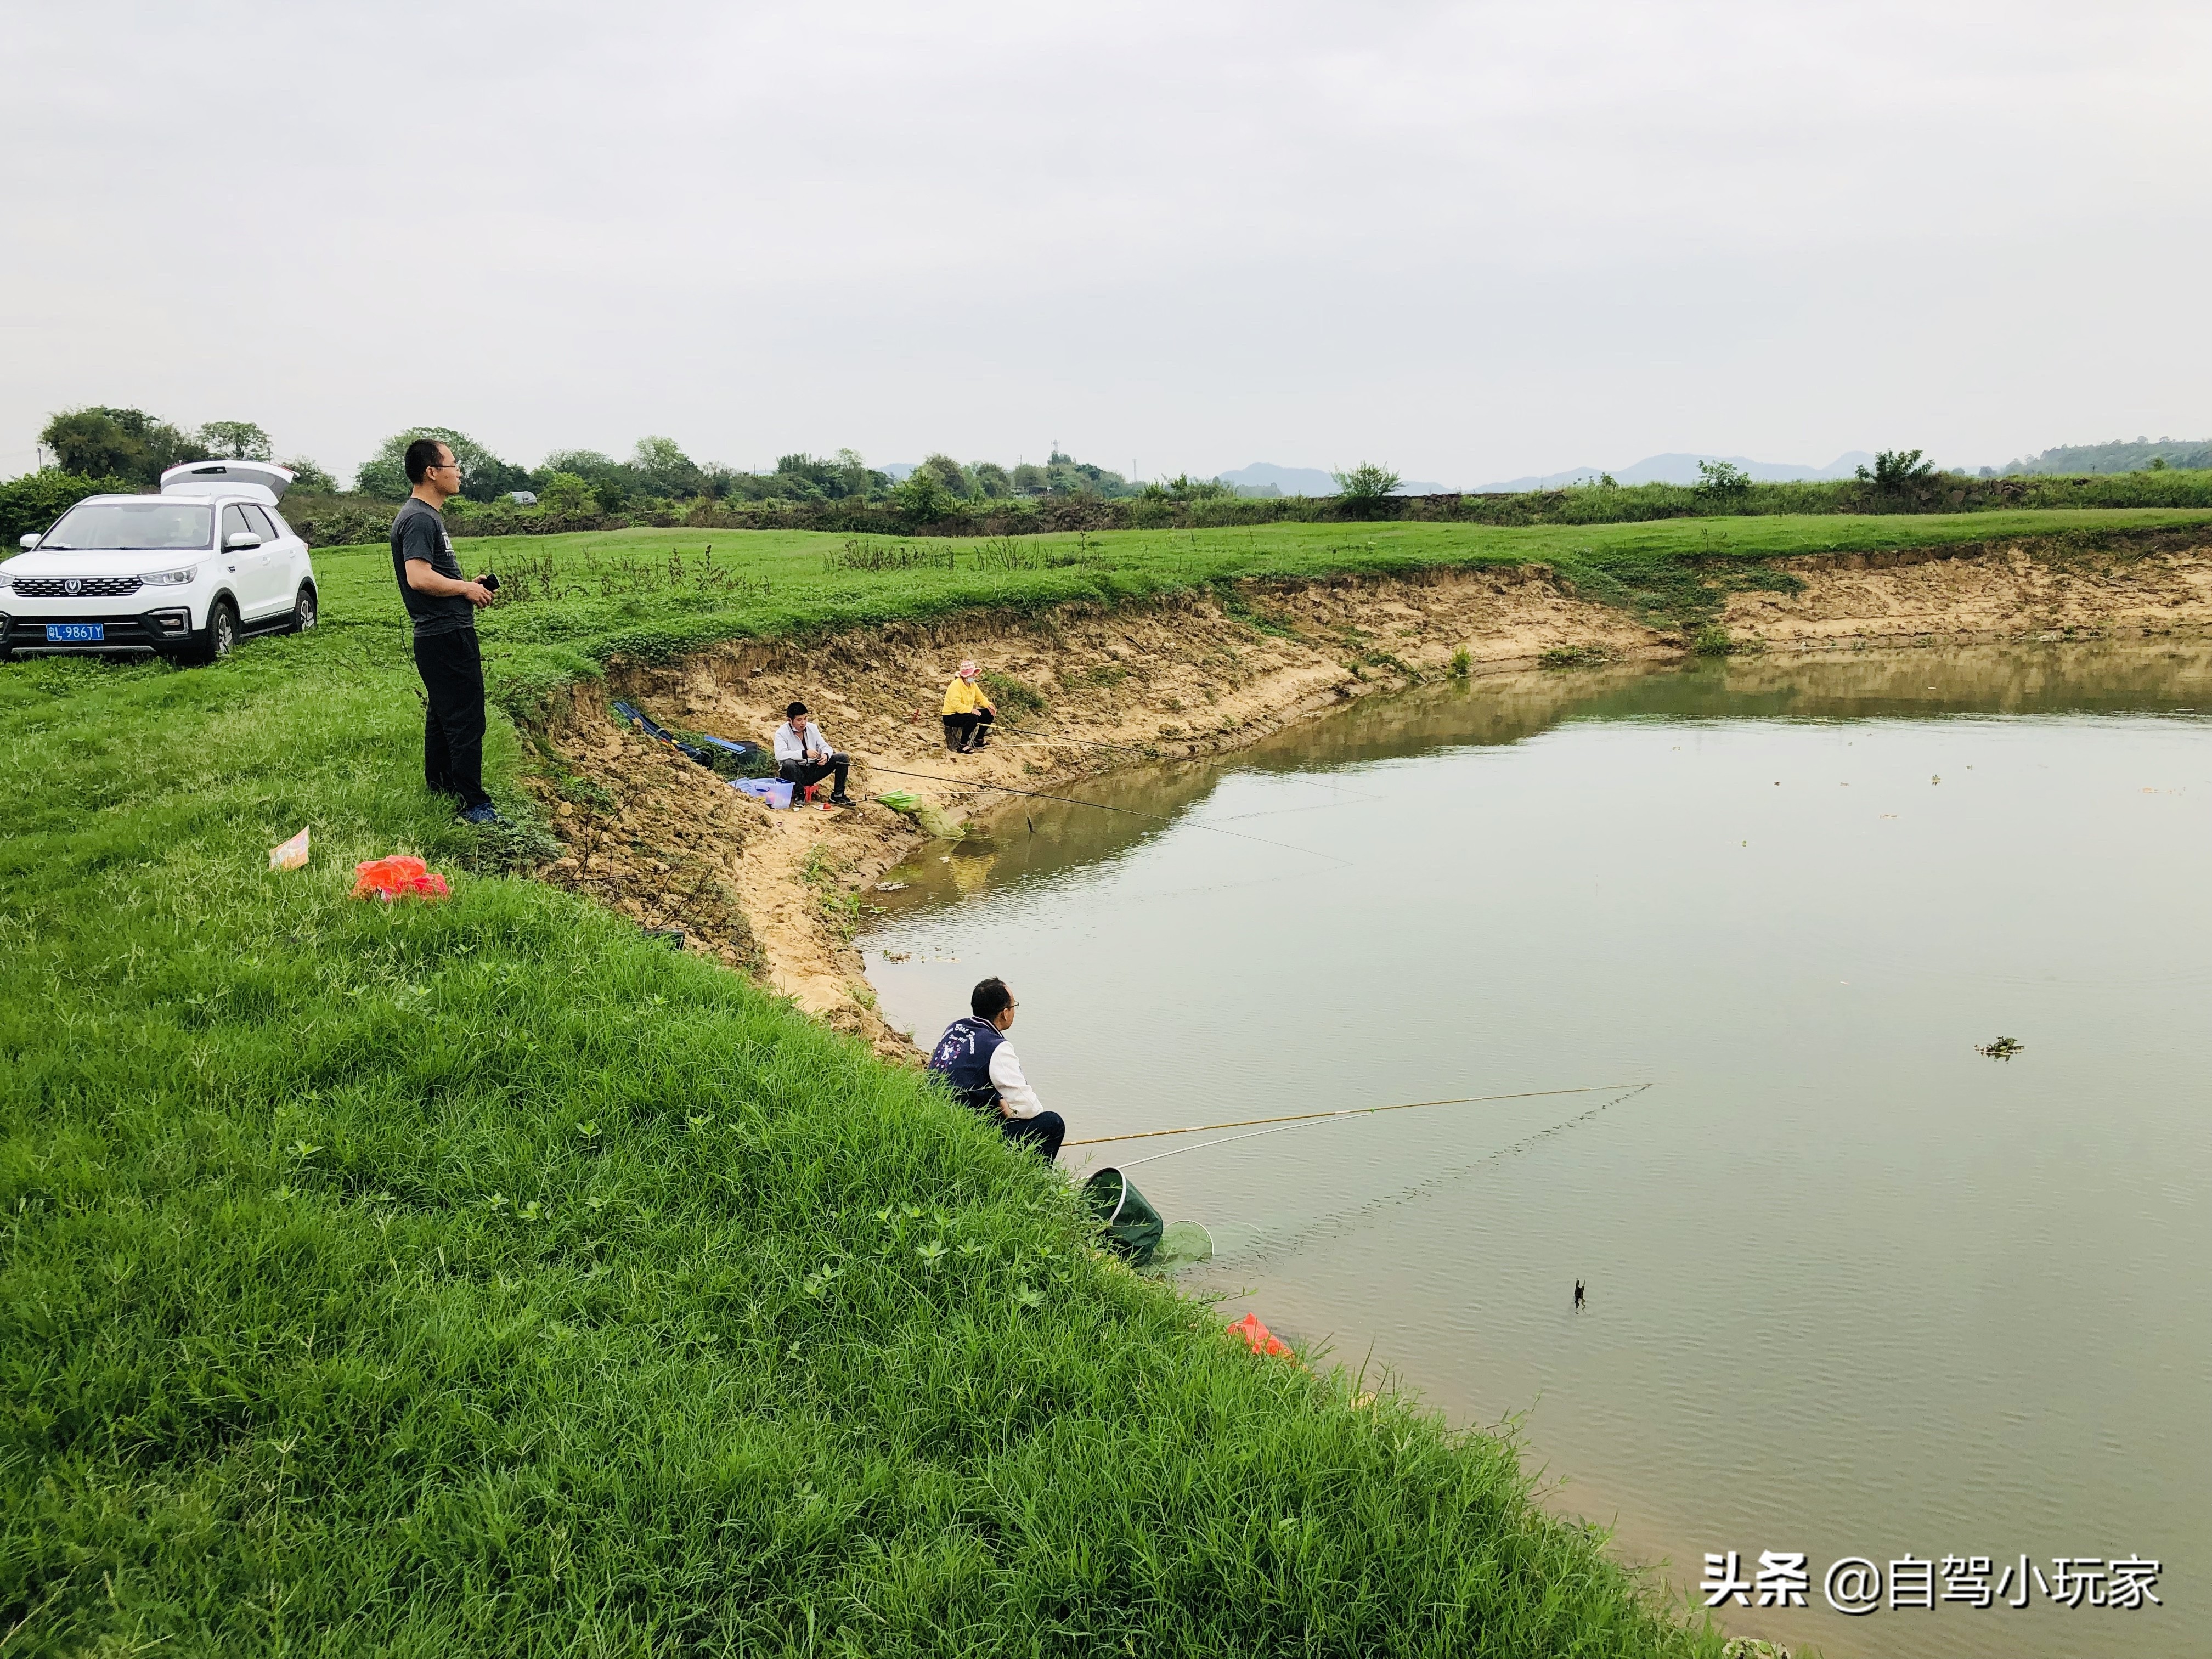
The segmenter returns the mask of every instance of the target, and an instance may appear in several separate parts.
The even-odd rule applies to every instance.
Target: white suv
[[[164,472],[159,495],[95,495],[70,508],[45,534],[22,537],[23,553],[0,564],[0,654],[156,653],[187,660],[210,661],[226,655],[247,634],[310,629],[317,619],[317,587],[307,547],[274,508],[294,474],[266,463],[230,460],[185,464]]]

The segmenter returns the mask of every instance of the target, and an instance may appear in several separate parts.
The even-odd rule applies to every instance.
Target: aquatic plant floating
[[[1976,1052],[1986,1057],[2007,1060],[2025,1049],[2025,1045],[2014,1038],[2008,1036],[2002,1036],[1987,1044],[1976,1045]]]

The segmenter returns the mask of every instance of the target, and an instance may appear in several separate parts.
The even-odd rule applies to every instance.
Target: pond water
[[[1444,1097],[1596,1090],[1343,1119],[1218,1146],[1206,1134],[1069,1148],[1072,1168],[1120,1162],[1166,1215],[1208,1225],[1216,1258],[1182,1281],[1476,1425],[1515,1420],[1555,1505],[1615,1528],[1619,1549],[1696,1600],[1707,1552],[1805,1553],[1808,1607],[1727,1609],[1727,1627],[1848,1655],[2037,1656],[2193,1654],[2212,1618],[2212,1168],[2204,1043],[2212,943],[2212,647],[1987,647],[1484,679],[1362,704],[1222,763],[1143,768],[1066,792],[1159,818],[1030,801],[993,820],[989,837],[919,854],[866,947],[870,974],[892,1023],[933,1038],[984,974],[1005,975],[1022,1003],[1014,1037],[1031,1080],[1080,1138]],[[1990,1583],[2025,1553],[2054,1591],[2054,1558],[2158,1559],[2160,1608],[2063,1607],[2032,1582],[2026,1609],[1942,1603],[1844,1617],[1821,1594],[1835,1560],[1991,1557]],[[2009,1061],[1975,1052],[2001,1035],[2026,1044]]]

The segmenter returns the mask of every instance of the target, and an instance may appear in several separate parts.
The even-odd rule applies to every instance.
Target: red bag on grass
[[[1292,1350],[1272,1334],[1255,1315],[1248,1313],[1243,1320],[1231,1324],[1228,1328],[1231,1334],[1243,1339],[1255,1354],[1274,1356],[1294,1357]]]
[[[443,875],[428,872],[423,860],[409,855],[392,855],[357,865],[354,897],[364,898],[374,895],[388,902],[410,895],[435,899],[448,896],[449,889]]]

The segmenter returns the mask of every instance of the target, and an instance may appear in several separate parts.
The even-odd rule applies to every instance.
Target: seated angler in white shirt
[[[957,1100],[976,1110],[997,1115],[1006,1138],[1033,1147],[1048,1161],[1055,1158],[1066,1130],[1060,1115],[1043,1109],[1004,1034],[1012,1024],[1018,1004],[1003,981],[993,976],[977,983],[971,994],[972,1017],[957,1020],[944,1032],[927,1066],[943,1078]]]
[[[772,742],[780,778],[800,788],[835,774],[831,805],[854,805],[846,790],[850,755],[833,750],[818,723],[810,719],[805,704],[794,701],[787,707],[787,721],[776,728]]]

